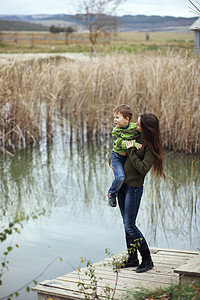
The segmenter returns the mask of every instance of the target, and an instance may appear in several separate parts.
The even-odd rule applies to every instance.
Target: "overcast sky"
[[[78,12],[79,4],[80,0],[0,0],[0,14],[20,14],[24,15],[35,14],[74,14]],[[140,14],[149,15],[153,15],[183,17],[196,17],[197,15],[191,12],[191,5],[188,0],[130,0],[126,0],[123,5],[122,4],[118,10],[117,15],[123,15],[128,14],[135,15]],[[193,3],[197,4],[198,0],[194,0]]]

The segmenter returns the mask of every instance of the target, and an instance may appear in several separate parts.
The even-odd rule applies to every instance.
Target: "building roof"
[[[199,18],[190,26],[190,30],[200,31],[200,18]]]

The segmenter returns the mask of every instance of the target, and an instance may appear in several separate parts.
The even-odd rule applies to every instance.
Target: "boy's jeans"
[[[125,232],[134,240],[142,241],[145,240],[144,237],[140,231],[136,226],[135,224],[139,208],[142,195],[143,191],[143,185],[142,187],[134,188],[124,184],[120,190],[118,194],[118,202],[124,225]]]
[[[121,187],[122,186],[125,179],[124,168],[124,164],[126,160],[126,156],[123,156],[117,153],[112,151],[111,158],[111,162],[113,169],[114,175],[114,179],[111,186],[109,190],[109,194],[113,194],[117,195]]]

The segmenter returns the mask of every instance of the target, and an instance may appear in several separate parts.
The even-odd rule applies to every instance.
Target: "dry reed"
[[[133,121],[137,119],[138,115],[143,112],[154,112],[160,120],[164,146],[171,150],[197,153],[200,149],[200,108],[199,104],[200,96],[200,67],[199,58],[170,52],[165,55],[160,54],[114,55],[100,58],[89,61],[50,60],[29,62],[7,66],[2,64],[0,71],[0,95],[1,115],[0,130],[1,138],[0,143],[2,149],[25,147],[29,144],[38,142],[42,138],[51,139],[55,133],[57,120],[67,120],[68,124],[67,128],[70,139],[85,137],[89,139],[109,136],[113,125],[112,112],[114,106],[120,103],[126,103],[132,107],[134,113]]]

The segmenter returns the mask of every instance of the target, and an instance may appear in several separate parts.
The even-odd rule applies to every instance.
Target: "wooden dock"
[[[126,289],[131,289],[138,290],[142,287],[150,289],[154,289],[180,283],[191,282],[194,280],[200,280],[200,252],[196,251],[173,250],[169,249],[151,248],[152,258],[154,262],[154,268],[148,272],[139,274],[135,272],[135,268],[122,269],[119,274],[115,295],[114,299],[120,299]],[[45,280],[38,285],[31,289],[36,292],[37,292],[38,300],[50,300],[79,299],[85,299],[84,294],[80,292],[78,285],[79,282],[83,282],[90,287],[91,281],[87,274],[85,276],[86,267],[82,268],[81,267],[80,278],[76,271],[64,275],[52,280]],[[107,286],[114,289],[115,285],[116,274],[113,272],[112,267],[108,262],[112,262],[112,258],[107,258],[102,261],[92,264],[95,268],[95,273],[98,279],[98,295],[103,294],[103,289]],[[88,288],[87,293],[92,292]],[[105,299],[102,295],[99,299]],[[125,255],[123,253],[118,255]]]

